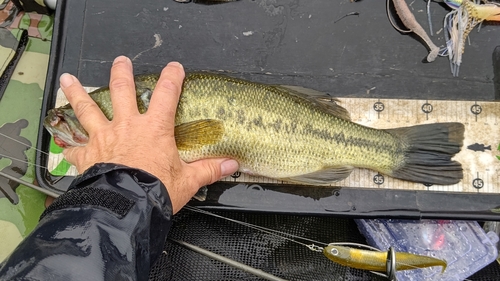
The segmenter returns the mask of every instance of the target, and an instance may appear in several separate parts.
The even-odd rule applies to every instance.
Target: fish
[[[175,119],[175,138],[180,157],[187,162],[214,157],[226,157],[238,160],[241,172],[276,179],[289,183],[311,185],[328,185],[347,178],[355,167],[371,169],[383,174],[407,181],[441,185],[455,184],[463,178],[463,171],[460,163],[451,159],[460,150],[463,143],[464,125],[457,122],[428,124],[382,130],[361,125],[351,121],[347,110],[339,105],[338,101],[321,92],[297,86],[263,84],[220,74],[200,71],[186,73]],[[88,142],[88,135],[76,118],[70,104],[50,110],[44,120],[44,126],[54,138],[55,143],[62,147],[83,146]],[[159,75],[149,74],[135,77],[138,110],[142,113],[146,112]],[[103,87],[89,93],[109,120],[113,118],[109,87]]]
[[[473,151],[478,152],[485,152],[487,150],[491,150],[491,145],[486,146],[485,144],[474,143],[474,144],[467,146],[467,148]]]
[[[386,272],[387,268],[387,262],[388,252],[365,250],[331,244],[323,249],[323,254],[329,259],[342,265],[358,269],[360,269],[381,272]],[[441,272],[442,274],[446,270],[447,262],[443,260],[432,257],[402,252],[396,252],[395,255],[396,267],[396,271],[439,266],[443,267]]]

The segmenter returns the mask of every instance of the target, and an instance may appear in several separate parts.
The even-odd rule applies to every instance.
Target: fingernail
[[[225,177],[230,175],[234,173],[239,169],[239,165],[237,161],[232,159],[229,159],[221,163],[221,171],[222,177]]]
[[[76,82],[76,78],[72,75],[67,73],[63,73],[60,77],[60,84],[62,88],[66,88],[70,86],[75,82]]]
[[[178,62],[175,61],[173,62],[168,63],[167,67],[168,66],[172,66],[179,67],[183,69],[183,65]]]
[[[117,63],[131,63],[130,59],[128,57],[124,56],[120,56],[114,59],[116,60],[113,61],[113,65],[115,65]]]

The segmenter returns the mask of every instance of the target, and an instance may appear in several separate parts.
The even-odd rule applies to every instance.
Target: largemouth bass
[[[354,268],[381,272],[385,272],[387,268],[386,261],[387,263],[388,252],[381,252],[357,249],[330,244],[323,249],[323,254],[331,260],[342,265]],[[428,256],[419,255],[401,252],[395,252],[396,267],[396,271],[438,266],[442,266],[442,274],[448,265],[446,261]]]
[[[463,176],[461,164],[450,159],[462,148],[464,126],[460,123],[441,123],[382,130],[363,126],[350,121],[348,112],[324,94],[312,90],[294,86],[267,85],[205,72],[186,73],[175,121],[175,137],[180,156],[186,162],[212,157],[228,157],[239,161],[241,172],[302,184],[324,185],[347,178],[355,167],[367,168],[392,177],[414,182],[443,185],[456,184]],[[50,110],[43,124],[53,136],[57,144],[64,147],[85,145],[88,140],[87,133],[76,119],[70,104]],[[159,75],[143,75],[135,77],[138,107],[141,113],[146,111]],[[109,87],[103,87],[89,93],[109,120],[113,118]]]

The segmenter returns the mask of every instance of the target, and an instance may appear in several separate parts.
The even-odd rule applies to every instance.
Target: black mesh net
[[[169,234],[169,238],[189,243],[281,278],[288,280],[388,280],[369,272],[345,267],[337,264],[324,257],[322,253],[311,251],[306,247],[276,236],[223,219],[183,209],[174,218],[174,224]],[[354,221],[350,219],[322,216],[309,216],[274,214],[229,212],[218,211],[213,213],[229,218],[326,243],[337,242],[353,242],[366,244],[364,237],[360,234]],[[153,267],[150,273],[150,280],[265,280],[244,271],[207,257],[167,240],[162,254]],[[471,277],[470,280],[485,281],[500,280],[500,269],[497,263],[493,263],[485,270]]]

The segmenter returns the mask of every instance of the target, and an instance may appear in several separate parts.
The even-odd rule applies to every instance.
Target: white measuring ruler
[[[367,169],[354,169],[349,177],[331,185],[334,186],[395,189],[406,190],[427,190],[449,192],[500,193],[500,131],[499,127],[500,119],[500,102],[468,101],[430,100],[376,99],[354,98],[338,98],[341,105],[349,111],[353,122],[380,129],[402,127],[428,123],[447,122],[459,122],[465,124],[465,133],[464,144],[461,151],[453,159],[461,163],[464,170],[464,177],[458,184],[445,186],[431,185],[431,186],[395,179]],[[220,181],[228,182],[283,183],[273,179],[252,176],[245,174],[237,173]],[[48,164],[49,173],[53,171],[63,160],[63,155],[50,152]],[[63,93],[59,89],[55,107],[63,106],[67,101]],[[73,176],[78,173],[74,167],[70,167],[64,174]],[[97,88],[86,87],[87,92]]]

